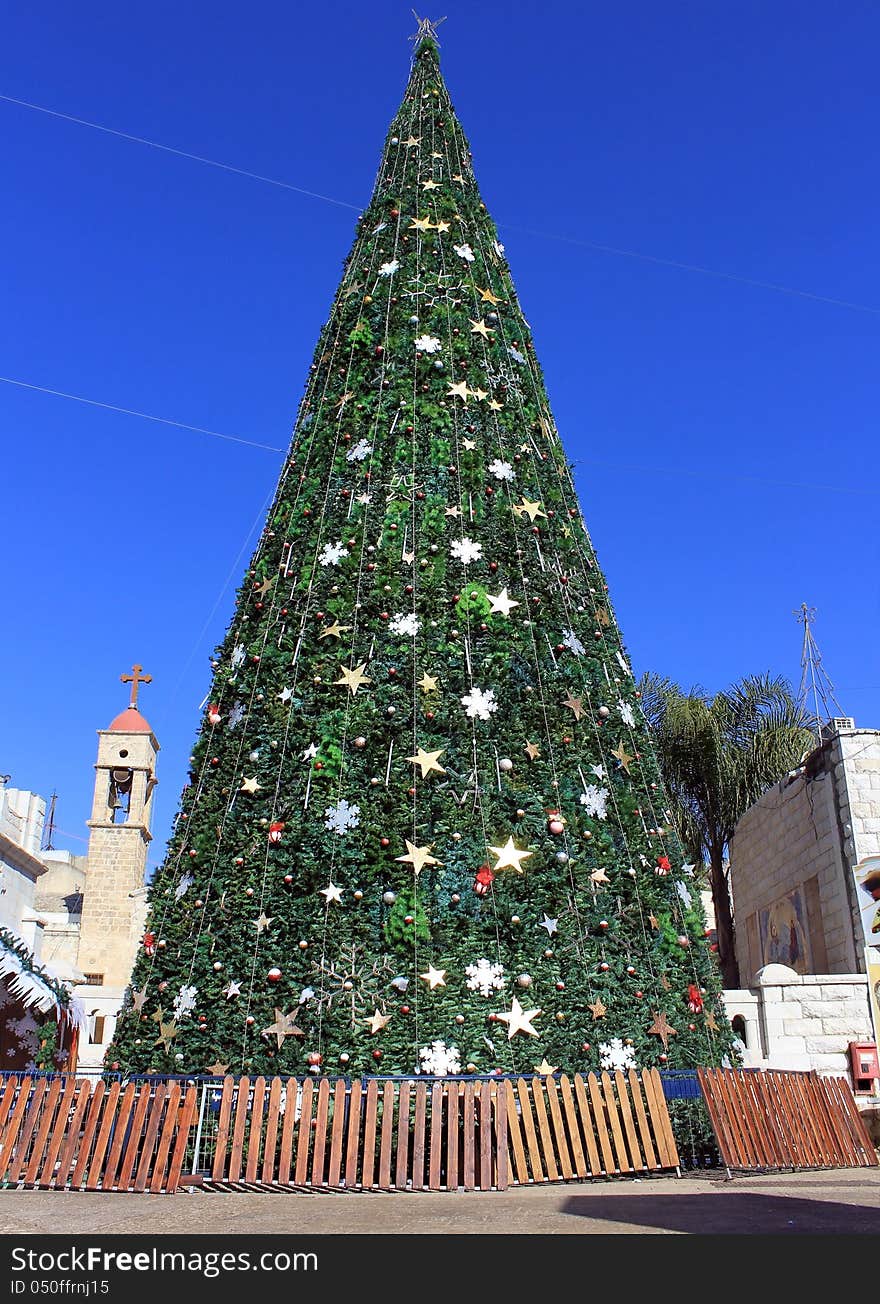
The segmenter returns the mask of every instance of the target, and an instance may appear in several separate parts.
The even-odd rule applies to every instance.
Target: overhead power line
[[[615,256],[630,258],[682,271],[704,275],[782,294],[808,299],[816,302],[880,316],[880,307],[863,304],[704,266],[570,236],[522,227],[509,223],[497,223],[500,228],[539,238],[563,242]],[[358,205],[295,185],[277,178],[258,173],[113,128],[12,96],[0,94],[2,101],[170,154],[354,211],[360,213],[365,205]]]

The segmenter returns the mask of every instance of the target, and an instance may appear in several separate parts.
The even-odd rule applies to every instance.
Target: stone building
[[[824,727],[822,741],[797,769],[762,796],[738,823],[730,848],[730,881],[735,910],[737,959],[748,988],[725,994],[726,1007],[747,1045],[747,1064],[844,1072],[849,1069],[849,1044],[875,1041],[876,988],[880,980],[880,951],[867,943],[862,916],[870,901],[861,889],[857,866],[880,853],[880,731],[856,728],[850,718],[836,718]]]

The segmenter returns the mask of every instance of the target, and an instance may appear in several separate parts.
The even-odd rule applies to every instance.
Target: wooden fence
[[[143,1084],[96,1081],[66,1076],[42,1077],[7,1077],[0,1096],[0,1180],[3,1184],[60,1189],[173,1192],[179,1185],[197,1105],[197,1088],[176,1083]]]
[[[815,1072],[743,1071],[719,1069],[698,1069],[698,1077],[723,1162],[730,1169],[754,1171],[878,1166],[878,1158],[848,1084],[843,1078],[821,1077]]]
[[[585,1075],[490,1081],[353,1081],[323,1079],[284,1083],[279,1079],[224,1079],[208,1184],[215,1186],[294,1186],[315,1189],[440,1190],[504,1190],[510,1185],[600,1177],[677,1168],[679,1163],[659,1074],[653,1070],[644,1073]]]
[[[679,1163],[659,1074],[653,1070],[641,1073],[471,1080],[225,1078],[222,1082],[190,1084],[149,1082],[123,1084],[64,1077],[9,1077],[0,1091],[0,1184],[65,1189],[168,1192],[200,1183],[211,1189],[408,1190],[504,1190],[510,1185],[573,1180],[676,1169]]]

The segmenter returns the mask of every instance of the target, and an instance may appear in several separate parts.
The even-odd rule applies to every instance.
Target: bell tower
[[[79,1060],[82,1069],[102,1065],[105,1045],[112,1039],[117,1014],[131,974],[146,915],[145,869],[151,834],[152,795],[157,784],[154,768],[159,745],[138,704],[139,687],[153,680],[138,664],[120,680],[131,685],[130,703],[105,730],[98,731],[98,750],[92,812],[88,824],[90,833],[77,965],[86,981],[76,988],[91,1017],[90,1044],[81,1046]]]

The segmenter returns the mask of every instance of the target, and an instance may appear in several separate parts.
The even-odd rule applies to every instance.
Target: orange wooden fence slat
[[[395,1184],[396,1190],[405,1190],[407,1185],[409,1157],[410,1122],[410,1101],[411,1085],[407,1080],[400,1083],[398,1099],[398,1116]]]
[[[585,1080],[582,1074],[578,1073],[574,1079],[574,1089],[580,1125],[582,1129],[584,1142],[586,1146],[590,1175],[595,1176],[603,1174],[605,1170],[597,1147],[595,1123]]]
[[[568,1143],[560,1109],[557,1083],[551,1074],[544,1079],[556,1145],[563,1177],[569,1181],[574,1175],[574,1168],[570,1156]]]
[[[275,1176],[276,1152],[280,1114],[281,1093],[282,1083],[280,1077],[274,1076],[271,1081],[268,1101],[266,1111],[266,1129],[261,1176],[262,1183],[271,1185]]]
[[[59,1152],[64,1142],[71,1105],[76,1090],[77,1082],[75,1078],[71,1077],[66,1079],[63,1091],[58,1105],[54,1127],[50,1134],[43,1164],[37,1183],[41,1186],[46,1187],[51,1185]]]
[[[224,1078],[220,1104],[212,1177],[216,1181],[225,1179],[228,1161],[228,1148],[231,1114],[235,1090],[235,1080],[230,1074]]]
[[[509,1166],[507,1112],[505,1098],[502,1092],[500,1083],[492,1083],[491,1088],[493,1115],[495,1131],[494,1146],[496,1161],[494,1184],[498,1191],[508,1190],[509,1184]]]
[[[330,1087],[328,1079],[322,1077],[319,1081],[315,1114],[311,1177],[310,1181],[313,1187],[325,1184],[324,1163],[326,1150],[327,1132],[329,1116]]]
[[[302,1084],[302,1093],[300,1105],[300,1117],[298,1123],[298,1129],[295,1174],[295,1184],[304,1185],[307,1179],[310,1144],[312,1139],[312,1130],[311,1125],[314,1087],[312,1078],[306,1078]],[[293,1110],[296,1102],[288,1100],[287,1109]]]
[[[378,1082],[374,1079],[368,1083],[366,1097],[366,1106],[364,1112],[364,1127],[362,1152],[363,1156],[361,1178],[362,1189],[370,1189],[373,1185],[376,1160],[376,1141],[378,1102]]]
[[[175,1082],[170,1085],[166,1100],[164,1121],[162,1125],[155,1157],[149,1177],[149,1191],[155,1195],[163,1189],[166,1169],[172,1141],[177,1133],[180,1123],[180,1107],[181,1088],[179,1083]]]
[[[344,1079],[338,1079],[335,1085],[333,1100],[333,1111],[329,1168],[327,1182],[332,1188],[340,1185],[345,1124],[346,1120],[346,1085]]]
[[[56,1107],[61,1088],[61,1079],[56,1078],[48,1085],[46,1079],[38,1080],[28,1113],[29,1118],[33,1113],[33,1122],[36,1123],[36,1111],[40,1114],[39,1124],[31,1149],[29,1158],[25,1153],[27,1145],[25,1138],[28,1124],[26,1119],[18,1144],[15,1163],[9,1167],[7,1180],[13,1182],[22,1178],[30,1185],[35,1181],[41,1165],[43,1154],[49,1133],[54,1121]]]
[[[631,1170],[636,1171],[644,1171],[646,1167],[641,1151],[635,1129],[627,1082],[622,1071],[615,1071],[613,1079],[625,1138],[629,1154]]]
[[[413,1190],[419,1190],[424,1189],[425,1181],[424,1170],[427,1115],[427,1086],[423,1083],[417,1083],[415,1089],[415,1103],[413,1127],[413,1138],[411,1180]]]
[[[76,1149],[80,1141],[82,1122],[85,1116],[91,1095],[91,1084],[87,1081],[82,1081],[77,1092],[74,1112],[64,1129],[64,1143],[60,1151],[56,1169],[53,1179],[53,1185],[58,1189],[65,1189]]]
[[[18,1088],[19,1092],[14,1105],[9,1115],[3,1138],[2,1147],[0,1154],[0,1180],[4,1179],[11,1164],[19,1131],[29,1103],[32,1080],[30,1076],[26,1076],[21,1081]]]
[[[523,1141],[521,1119],[517,1109],[517,1098],[513,1083],[509,1079],[502,1083],[507,1111],[508,1129],[514,1161],[515,1179],[518,1184],[527,1185],[530,1179]]]
[[[126,1136],[123,1143],[124,1147],[116,1183],[119,1190],[127,1191],[129,1187],[142,1140],[144,1123],[151,1100],[151,1090],[149,1086],[142,1084],[126,1126]]]
[[[279,1096],[278,1110],[281,1114],[283,1105],[283,1119],[277,1177],[278,1185],[287,1185],[290,1179],[290,1171],[293,1160],[293,1139],[299,1095],[299,1084],[294,1080],[288,1079],[281,1089]]]
[[[359,1165],[361,1124],[363,1103],[363,1092],[361,1080],[353,1080],[351,1087],[349,1103],[348,1130],[344,1179],[346,1188],[355,1189],[358,1184],[358,1171]]]
[[[447,1167],[446,1184],[447,1190],[453,1191],[458,1189],[459,1181],[459,1128],[461,1088],[461,1083],[451,1083],[446,1096],[446,1106],[447,1112],[446,1131]]]
[[[237,1087],[236,1103],[231,1144],[228,1163],[228,1180],[235,1183],[240,1179],[245,1135],[250,1098],[250,1079],[246,1075],[239,1079]]]
[[[472,1192],[475,1188],[475,1116],[474,1086],[473,1082],[465,1082],[462,1103],[463,1135],[462,1174],[462,1185],[464,1190]]]
[[[602,1156],[602,1171],[608,1175],[618,1171],[612,1148],[611,1141],[606,1124],[605,1107],[598,1079],[594,1073],[590,1072],[587,1076],[586,1082],[592,1114]]]
[[[480,1171],[479,1184],[481,1190],[491,1190],[493,1182],[493,1165],[492,1161],[493,1141],[491,1083],[484,1081],[480,1083],[479,1096],[479,1136],[480,1144],[479,1151]]]
[[[559,1181],[559,1176],[544,1096],[543,1083],[541,1077],[533,1077],[530,1082],[531,1094],[545,1168],[550,1181]]]
[[[443,1129],[443,1120],[444,1088],[441,1083],[437,1082],[432,1085],[431,1097],[428,1187],[432,1190],[439,1190],[442,1186]]]
[[[83,1183],[83,1179],[90,1156],[93,1141],[96,1136],[104,1098],[107,1088],[104,1080],[100,1079],[95,1083],[89,1104],[88,1113],[85,1121],[77,1159],[70,1181],[71,1190],[80,1189]]]
[[[175,1192],[181,1183],[182,1170],[185,1159],[189,1136],[193,1126],[198,1106],[198,1093],[195,1085],[190,1085],[187,1089],[178,1117],[178,1129],[166,1180],[166,1191],[170,1194]]]
[[[135,1103],[137,1088],[136,1083],[130,1082],[126,1086],[119,1102],[118,1111],[112,1121],[113,1133],[110,1152],[101,1181],[101,1188],[106,1191],[111,1190],[115,1187],[118,1167],[120,1162],[131,1114]]]
[[[560,1078],[559,1085],[563,1109],[571,1145],[572,1159],[575,1175],[582,1178],[589,1175],[589,1170],[581,1138],[581,1133],[576,1101],[569,1076],[563,1073]]]
[[[254,1082],[253,1093],[250,1111],[247,1156],[245,1166],[245,1180],[250,1183],[255,1182],[259,1165],[262,1143],[262,1129],[266,1089],[265,1076],[258,1076]]]
[[[156,1083],[146,1123],[141,1153],[135,1176],[134,1191],[141,1192],[145,1190],[149,1170],[152,1164],[155,1145],[168,1093],[168,1085],[164,1083]]]
[[[378,1186],[380,1190],[391,1190],[391,1160],[394,1125],[394,1114],[395,1094],[394,1083],[386,1082],[383,1087],[382,1100],[380,1154],[379,1165]]]
[[[646,1168],[653,1171],[660,1166],[655,1155],[648,1118],[645,1107],[638,1075],[635,1069],[629,1069],[628,1074],[629,1091],[634,1108]]]
[[[104,1161],[115,1117],[122,1084],[118,1081],[113,1081],[104,1099],[102,1117],[100,1127],[88,1168],[85,1189],[92,1190],[97,1189],[104,1175]]]

